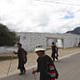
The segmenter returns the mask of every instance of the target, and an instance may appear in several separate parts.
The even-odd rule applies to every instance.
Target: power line
[[[70,2],[68,3],[56,1],[45,1],[35,0],[37,1],[44,2],[53,3],[66,5],[76,6],[80,6],[80,4],[73,4]]]

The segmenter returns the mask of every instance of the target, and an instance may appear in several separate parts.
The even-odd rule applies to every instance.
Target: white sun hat
[[[45,51],[45,49],[41,47],[37,47],[34,51],[36,52],[41,51]]]

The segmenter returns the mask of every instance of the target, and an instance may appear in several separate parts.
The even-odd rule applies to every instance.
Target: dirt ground
[[[17,59],[13,59],[11,58],[16,57],[14,54],[10,53],[5,54],[4,52],[4,54],[0,54],[0,57],[4,57],[3,56],[6,58],[7,57],[12,57],[10,58],[7,60],[8,59],[1,61],[0,62],[0,77],[4,75],[6,75],[6,76],[10,73],[18,71],[17,68],[17,63],[18,65]],[[37,56],[34,52],[29,52],[27,56],[28,60],[25,66],[27,70],[28,69],[29,69],[36,65],[36,61],[38,57]],[[74,48],[62,49],[59,49],[59,58],[60,58],[69,54],[75,53],[76,52],[80,52],[80,48],[78,47]],[[47,49],[49,50],[46,50],[46,54],[50,56],[51,56],[51,49]]]

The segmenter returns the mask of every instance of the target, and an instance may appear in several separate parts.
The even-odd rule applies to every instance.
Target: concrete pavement
[[[58,70],[60,75],[58,80],[80,80],[80,53],[73,55],[69,57],[67,57],[61,60],[60,62],[56,63],[56,66]]]
[[[73,55],[69,57],[69,56],[62,59],[58,62],[55,62],[56,68],[58,69],[59,75],[59,79],[57,80],[80,80],[80,68],[79,70],[80,66],[80,53]],[[14,74],[15,75],[8,76],[4,78],[1,78],[0,80],[35,80],[34,77],[35,76],[31,74],[32,70],[27,70],[26,74],[21,76],[18,75],[18,73]],[[36,80],[39,80],[39,74],[34,75],[36,76]]]

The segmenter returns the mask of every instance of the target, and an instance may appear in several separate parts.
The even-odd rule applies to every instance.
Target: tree
[[[15,44],[17,41],[17,37],[15,32],[11,32],[7,27],[6,25],[0,24],[0,46],[11,46],[15,45]]]

